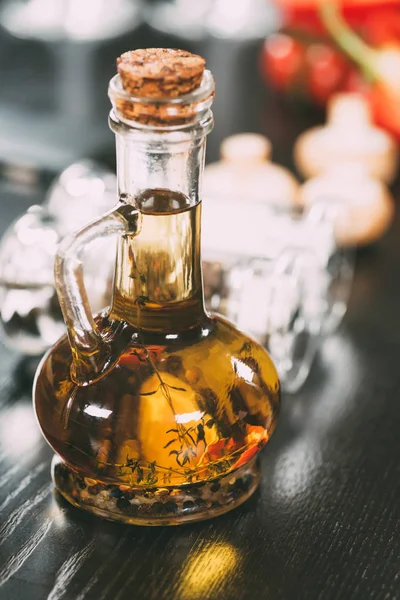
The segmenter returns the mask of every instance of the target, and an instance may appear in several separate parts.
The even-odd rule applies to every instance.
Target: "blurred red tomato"
[[[364,95],[368,95],[370,89],[370,85],[360,71],[356,69],[355,66],[350,67],[345,76],[342,87],[342,91],[347,92],[356,92]]]
[[[325,104],[329,97],[335,92],[341,89],[345,79],[346,74],[349,68],[347,61],[335,50],[327,44],[319,43],[314,43],[309,46],[306,53],[306,61],[308,66],[307,73],[307,85],[309,93],[314,100],[321,104]]]
[[[288,35],[280,33],[270,35],[264,43],[262,54],[262,65],[263,71],[269,81],[279,90],[285,90],[291,85],[299,75],[304,65],[305,48],[299,42]]]
[[[264,43],[262,54],[262,63],[263,73],[271,85],[280,91],[291,93],[305,97],[310,97],[319,104],[325,104],[331,94],[341,89],[350,66],[348,62],[341,54],[328,44],[320,42],[307,44],[296,38],[294,34],[284,33],[273,34]]]

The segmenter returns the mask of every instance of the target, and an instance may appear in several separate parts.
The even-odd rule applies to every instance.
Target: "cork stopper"
[[[203,86],[206,73],[209,81],[213,77],[205,69],[206,62],[202,57],[183,50],[159,48],[148,48],[135,50],[124,53],[117,60],[118,76],[116,81],[112,80],[110,86],[110,96],[120,117],[126,120],[149,125],[175,125],[186,122],[201,109],[198,105],[214,95],[213,80],[207,95],[198,93]]]

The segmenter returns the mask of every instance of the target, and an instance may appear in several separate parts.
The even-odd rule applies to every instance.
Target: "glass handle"
[[[90,223],[80,230],[65,237],[60,244],[55,259],[55,281],[57,293],[67,330],[72,352],[72,358],[71,377],[80,385],[86,385],[94,382],[102,375],[110,364],[111,358],[110,340],[103,337],[96,324],[92,313],[84,283],[82,258],[84,251],[91,242],[100,238],[118,234],[124,234],[137,235],[140,230],[140,213],[132,205],[125,203],[119,203],[116,207],[98,219]]]

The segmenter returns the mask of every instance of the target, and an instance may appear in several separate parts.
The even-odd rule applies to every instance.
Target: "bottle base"
[[[125,485],[104,483],[81,475],[66,465],[58,456],[54,456],[52,464],[52,477],[57,489],[65,499],[73,505],[103,518],[128,524],[153,526],[178,525],[214,518],[239,506],[251,496],[258,486],[261,476],[259,465],[256,457],[233,472],[213,480],[191,484],[179,487],[145,487],[135,488]]]

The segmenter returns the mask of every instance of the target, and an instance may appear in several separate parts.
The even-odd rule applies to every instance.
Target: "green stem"
[[[356,63],[361,67],[367,76],[373,80],[377,79],[377,74],[375,64],[377,56],[377,52],[366,43],[351,29],[343,18],[339,11],[337,2],[329,0],[321,3],[320,14],[321,20],[329,34],[339,47]]]

